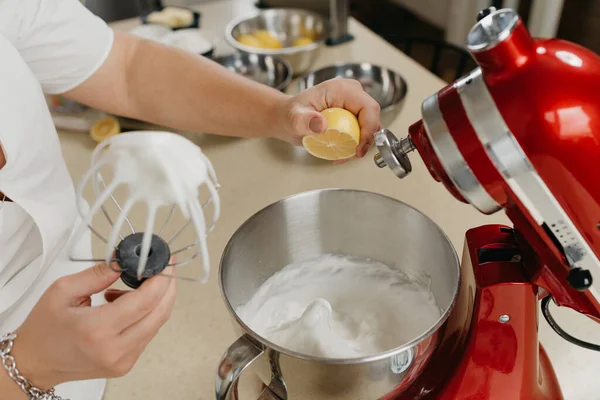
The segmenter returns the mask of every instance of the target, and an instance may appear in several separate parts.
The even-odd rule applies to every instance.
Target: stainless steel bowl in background
[[[244,223],[234,234],[224,250],[219,273],[221,290],[240,337],[225,353],[217,372],[216,391],[218,400],[229,399],[232,389],[243,370],[256,374],[269,386],[262,398],[274,400],[283,399],[305,400],[377,399],[392,391],[399,396],[423,370],[439,342],[441,328],[453,309],[460,284],[460,266],[455,250],[447,237],[433,221],[418,211],[400,201],[381,195],[364,191],[328,189],[302,193],[280,201],[264,208]],[[411,340],[385,352],[358,359],[326,359],[308,356],[277,346],[254,332],[236,315],[236,309],[249,301],[257,289],[269,278],[290,263],[313,259],[325,254],[342,254],[379,261],[391,267],[414,273],[427,278],[442,314],[438,321],[432,320],[429,329]]]
[[[267,85],[281,91],[285,90],[289,84],[292,78],[292,68],[286,61],[276,57],[254,54],[239,53],[239,54],[230,55],[216,58],[215,61],[234,72],[260,83]]]
[[[291,66],[295,75],[299,75],[307,71],[312,65],[320,49],[327,38],[328,28],[328,21],[321,15],[306,10],[285,8],[262,10],[252,15],[239,18],[230,22],[226,28],[225,34],[227,42],[237,50],[245,53],[275,56],[285,59]],[[265,49],[246,46],[236,40],[241,34],[251,34],[258,30],[267,30],[282,42],[284,48],[278,49]],[[313,43],[303,46],[293,47],[293,42],[300,37],[306,36],[309,31],[312,36]]]
[[[358,80],[362,85],[364,90],[376,100],[381,107],[381,118],[383,126],[389,126],[397,116],[407,92],[407,84],[403,78],[396,72],[390,69],[369,63],[343,63],[329,66],[307,73],[298,79],[296,90],[297,92],[314,86],[327,80],[339,77]]]

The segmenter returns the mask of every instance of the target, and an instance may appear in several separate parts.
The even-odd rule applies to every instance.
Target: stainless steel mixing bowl
[[[381,117],[383,126],[389,126],[400,110],[400,106],[406,95],[407,91],[407,84],[403,78],[396,72],[390,69],[369,63],[342,63],[326,67],[307,73],[298,79],[296,90],[299,91],[312,87],[327,80],[339,77],[357,80],[362,84],[364,90],[378,102],[381,108]]]
[[[327,37],[328,28],[328,22],[323,16],[306,10],[298,9],[284,8],[263,10],[249,16],[244,16],[229,23],[226,28],[225,34],[227,42],[236,49],[245,53],[275,56],[285,59],[291,66],[295,75],[302,74],[310,68]],[[243,34],[251,34],[258,30],[267,30],[282,42],[284,48],[278,49],[265,49],[247,46],[237,41],[238,37]],[[310,44],[296,47],[292,46],[295,40],[306,35],[312,36],[314,42]]]
[[[216,384],[217,399],[229,399],[243,369],[255,374],[268,386],[261,398],[299,400],[376,399],[392,392],[397,396],[410,385],[425,367],[440,338],[440,329],[453,309],[460,282],[460,268],[458,258],[450,241],[434,222],[416,210],[397,200],[370,192],[331,189],[304,193],[282,200],[263,209],[248,220],[235,233],[226,247],[220,264],[220,284],[226,305],[233,318],[240,337],[226,352],[218,368]],[[249,300],[257,289],[270,277],[290,263],[308,260],[325,254],[341,254],[377,260],[394,268],[405,270],[427,279],[443,315],[436,321],[432,320],[430,328],[407,343],[398,343],[397,347],[382,353],[356,359],[328,359],[309,356],[285,349],[256,334],[238,316],[235,310]]]
[[[286,61],[276,57],[254,54],[247,54],[242,53],[216,58],[215,61],[229,69],[241,75],[260,83],[264,84],[282,91],[284,91],[289,84],[292,78],[292,70],[290,65]]]

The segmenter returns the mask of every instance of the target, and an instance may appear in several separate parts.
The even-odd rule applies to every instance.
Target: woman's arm
[[[91,78],[65,94],[69,98],[113,114],[135,118],[183,130],[244,137],[275,137],[298,144],[300,136],[323,132],[326,128],[326,120],[318,112],[329,107],[343,107],[357,115],[362,129],[362,139],[357,152],[362,157],[372,142],[373,135],[379,127],[379,105],[364,91],[358,82],[347,80],[334,80],[308,90],[295,97],[288,96],[276,90],[238,75],[203,57],[116,31],[114,44],[108,59]]]
[[[272,137],[278,134],[277,130],[283,123],[277,120],[279,106],[289,98],[280,92],[232,73],[206,58],[116,31],[113,49],[103,66],[88,80],[66,94],[66,96],[91,106],[108,112],[185,130],[249,137]]]

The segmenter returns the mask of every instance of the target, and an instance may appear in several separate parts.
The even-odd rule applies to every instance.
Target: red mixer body
[[[538,340],[538,300],[550,296],[557,305],[571,308],[600,322],[600,169],[596,164],[600,158],[600,56],[580,46],[556,39],[533,39],[514,11],[489,9],[469,34],[467,47],[479,65],[477,69],[425,100],[422,108],[423,118],[408,129],[412,149],[406,150],[406,143],[379,141],[380,150],[395,148],[396,152],[381,152],[376,158],[377,164],[403,170],[397,176],[402,177],[411,170],[405,159],[407,152],[416,148],[434,179],[442,183],[458,200],[471,204],[488,215],[503,209],[515,226],[509,228],[495,225],[478,227],[467,232],[463,259],[461,289],[454,309],[443,329],[442,338],[425,371],[406,387],[399,387],[383,399],[490,400],[563,400],[561,390],[547,355]],[[384,155],[385,163],[377,161]]]
[[[600,250],[600,169],[595,164],[600,156],[600,56],[577,45],[560,40],[533,40],[522,22],[518,21],[508,38],[488,50],[471,52],[480,65],[478,78],[482,80],[499,114],[524,154],[525,158],[557,202],[596,258]],[[473,118],[486,119],[486,115],[468,115],[458,82],[449,85],[436,94],[439,109],[449,133],[473,175],[499,207],[506,210],[516,229],[533,249],[527,256],[535,259],[527,273],[531,282],[547,290],[559,305],[569,307],[595,318],[600,318],[600,305],[590,290],[580,291],[570,286],[566,281],[570,269],[564,251],[558,242],[573,234],[573,229],[560,230],[561,226],[544,226],[532,215],[530,207],[502,175],[474,126]],[[463,195],[449,175],[433,147],[422,119],[409,129],[411,139],[434,178],[443,183],[454,196],[463,202],[472,202]],[[466,76],[462,86],[471,84]]]
[[[476,228],[467,232],[462,264],[461,287],[454,311],[443,328],[442,338],[425,371],[413,382],[407,386],[400,387],[381,400],[564,400],[558,382],[547,355],[538,341],[538,290],[523,273],[523,260],[516,256],[522,253],[512,229],[506,226],[490,225]]]

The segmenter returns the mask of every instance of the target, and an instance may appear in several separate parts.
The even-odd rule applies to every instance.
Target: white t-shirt
[[[58,278],[88,268],[88,264],[69,262],[67,244],[79,219],[76,212],[74,187],[63,158],[57,134],[43,94],[57,94],[70,90],[86,80],[102,65],[112,48],[113,33],[105,23],[90,12],[77,0],[0,0],[0,143],[8,163],[0,171],[0,191],[14,202],[6,202],[0,206],[0,334],[14,331],[24,320],[45,290]],[[56,388],[58,394],[72,400],[98,400],[102,397],[105,380],[67,383]],[[89,231],[77,247],[77,257],[92,258]]]

